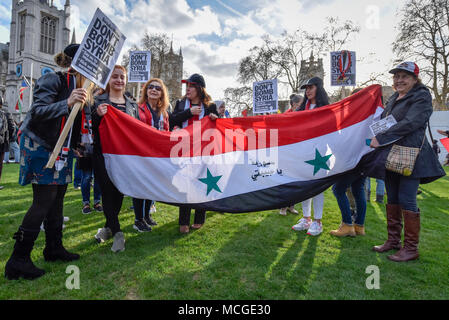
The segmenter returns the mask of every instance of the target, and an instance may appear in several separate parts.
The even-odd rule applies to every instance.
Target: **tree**
[[[246,57],[241,60],[239,64],[238,79],[242,84],[248,84],[254,82],[270,79],[274,79],[279,77],[282,73],[282,68],[277,64],[273,61],[272,57],[275,53],[271,50],[262,46],[256,46],[250,49],[250,54]]]
[[[290,34],[286,32],[283,33],[280,39],[273,41],[267,36],[263,38],[265,47],[268,52],[272,52],[270,56],[272,63],[279,66],[282,70],[283,75],[292,92],[299,92],[302,83],[308,78],[308,74],[301,73],[301,61],[304,60],[304,56],[305,52],[310,52],[313,47],[313,41],[309,41],[307,32],[297,29],[294,33]]]
[[[420,74],[422,74],[425,82],[432,91],[435,98],[435,107],[447,110],[447,105],[449,90],[448,86],[449,74],[449,0],[409,0],[404,6],[401,12],[403,15],[398,27],[399,33],[393,46],[393,50],[398,56],[398,61],[409,60],[414,60],[420,67]]]
[[[246,109],[252,109],[252,87],[242,86],[244,87],[232,88],[226,88],[224,94],[225,95],[224,100],[228,110],[230,110],[230,114],[233,116],[241,116],[241,112]]]
[[[358,26],[350,20],[347,20],[341,23],[338,17],[326,17],[326,25],[320,35],[316,34],[309,34],[308,39],[314,43],[317,50],[318,55],[324,52],[334,51],[338,51],[342,50],[349,40],[351,36],[355,34],[360,32],[360,27]]]
[[[278,39],[273,39],[268,36],[262,37],[263,45],[254,47],[250,51],[250,55],[240,61],[238,79],[243,84],[248,84],[255,81],[278,78],[278,82],[288,84],[292,92],[298,92],[304,81],[310,76],[301,72],[301,62],[313,50],[318,56],[324,52],[340,50],[349,42],[351,36],[360,31],[359,27],[349,20],[342,22],[337,18],[331,17],[326,17],[326,25],[322,34],[311,34],[299,28],[293,33],[284,32]]]

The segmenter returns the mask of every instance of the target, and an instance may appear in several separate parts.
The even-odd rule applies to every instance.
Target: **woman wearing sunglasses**
[[[162,80],[157,78],[153,78],[146,82],[142,89],[142,93],[139,102],[139,117],[141,121],[161,131],[169,131],[169,116],[168,109],[170,105],[168,92],[166,87]],[[155,201],[133,198],[133,204],[135,215],[135,223],[133,227],[136,230],[140,232],[147,232],[152,230],[151,226],[157,225],[156,221],[153,220],[150,213],[150,209]]]

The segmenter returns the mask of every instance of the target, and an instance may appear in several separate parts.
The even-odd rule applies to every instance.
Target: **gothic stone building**
[[[70,0],[65,1],[64,9],[60,10],[53,5],[53,0],[12,0],[12,5],[10,34],[8,65],[5,82],[0,78],[0,90],[2,90],[2,83],[6,90],[6,101],[10,111],[14,113],[14,108],[17,102],[19,91],[23,75],[29,80],[32,77],[33,83],[43,74],[60,70],[55,64],[53,60],[54,55],[61,51],[69,44],[70,28]],[[24,91],[22,112],[25,113],[29,110],[29,89]],[[0,76],[3,75],[3,63],[1,63]]]

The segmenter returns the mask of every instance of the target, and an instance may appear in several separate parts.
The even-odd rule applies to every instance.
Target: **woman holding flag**
[[[71,181],[73,164],[73,149],[77,147],[81,137],[82,115],[90,119],[90,113],[88,108],[83,108],[76,118],[70,133],[65,142],[54,168],[44,168],[64,126],[65,121],[69,115],[72,107],[79,102],[84,104],[90,100],[90,96],[86,90],[81,87],[86,79],[78,73],[70,69],[66,72],[47,73],[38,80],[35,86],[33,96],[33,103],[20,129],[22,133],[20,141],[22,160],[20,168],[19,183],[23,185],[32,184],[33,194],[33,203],[25,215],[21,225],[13,237],[16,241],[13,252],[5,267],[5,277],[9,279],[17,279],[21,277],[28,279],[34,279],[44,275],[45,271],[36,267],[31,260],[30,255],[39,232],[41,223],[44,222],[46,243],[43,253],[45,261],[53,261],[57,260],[70,261],[79,259],[79,255],[67,251],[62,244],[63,212],[63,201],[68,185]],[[68,68],[78,49],[79,44],[71,44],[55,57],[55,62],[62,68]]]
[[[203,117],[208,116],[213,120],[215,120],[219,117],[216,106],[212,101],[212,99],[206,91],[204,78],[198,74],[193,74],[186,80],[182,80],[182,82],[187,84],[186,94],[182,99],[177,101],[174,111],[170,118],[170,127],[173,128],[175,127],[184,128],[196,121],[201,120]],[[179,217],[180,233],[188,233],[190,223],[191,207],[183,206],[179,208]],[[194,223],[191,227],[195,229],[201,228],[205,221],[206,217],[206,211],[197,209],[195,211]]]
[[[168,110],[170,106],[168,91],[163,81],[157,78],[153,78],[146,82],[142,89],[142,93],[139,102],[139,117],[141,121],[161,131],[169,131],[169,114]],[[158,224],[151,218],[150,210],[155,201],[133,198],[133,206],[135,214],[135,223],[133,228],[140,232],[151,231],[151,226]]]
[[[324,201],[324,192],[302,202],[303,218],[300,219],[297,224],[292,227],[292,229],[297,231],[306,230],[308,235],[316,236],[322,233],[323,230],[321,221],[322,217]],[[328,105],[329,103],[327,94],[324,88],[322,79],[318,77],[314,77],[305,82],[307,83],[300,87],[305,90],[305,98],[297,111],[311,110]],[[312,203],[314,208],[314,216],[315,220],[311,220],[311,215]]]
[[[94,238],[100,243],[112,238],[114,239],[111,250],[115,252],[125,251],[125,239],[120,227],[118,216],[120,212],[124,196],[114,185],[110,179],[106,170],[104,157],[102,151],[99,129],[100,124],[104,115],[108,112],[108,108],[113,107],[133,117],[138,119],[138,105],[131,100],[125,94],[127,78],[127,71],[125,67],[116,64],[113,70],[108,84],[104,93],[96,97],[94,105],[92,109],[92,117],[94,137],[93,160],[94,158],[94,171],[99,182],[102,194],[103,206],[103,211],[106,219],[105,226],[99,229]]]

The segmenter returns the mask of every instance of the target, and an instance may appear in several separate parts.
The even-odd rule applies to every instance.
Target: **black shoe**
[[[35,279],[45,274],[45,271],[36,267],[33,263],[30,257],[30,254],[40,230],[29,230],[19,227],[19,231],[15,233],[13,237],[16,241],[13,252],[5,267],[5,277],[10,280],[22,277],[29,280]]]
[[[418,189],[417,191],[417,195],[421,194],[422,192],[422,190]]]
[[[64,247],[62,243],[62,227],[61,230],[46,230],[46,245],[43,251],[45,261],[56,261],[58,260],[66,262],[80,259],[80,255],[73,253],[67,251]]]
[[[30,256],[16,256],[13,254],[6,264],[5,269],[5,277],[9,280],[16,280],[22,277],[28,280],[32,280],[40,277],[45,274],[45,271],[36,267],[31,260]]]
[[[90,214],[92,211],[89,204],[87,204],[83,206],[82,213],[85,214]]]
[[[101,204],[99,203],[98,203],[94,205],[94,209],[98,212],[103,212],[103,208]]]
[[[80,258],[80,255],[73,253],[68,252],[62,245],[58,247],[50,247],[46,246],[44,249],[43,253],[45,261],[56,261],[58,260],[66,262],[77,260]]]
[[[152,231],[151,225],[150,227],[144,220],[135,220],[135,222],[133,226],[133,228],[139,232],[148,232]]]
[[[144,219],[144,220],[149,226],[153,226],[157,225],[157,222],[153,219],[152,218],[150,214],[149,216],[145,216]]]

